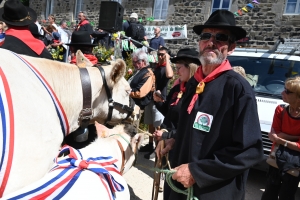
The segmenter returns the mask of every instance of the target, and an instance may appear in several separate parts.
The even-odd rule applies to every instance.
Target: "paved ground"
[[[139,153],[137,162],[136,166],[131,168],[124,176],[129,186],[131,194],[131,200],[151,200],[152,190],[153,178],[152,180],[153,175],[153,171],[150,170],[150,168],[154,167],[154,158],[148,160],[143,158],[144,153]],[[251,169],[249,174],[246,191],[246,200],[260,200],[262,193],[264,190],[264,186],[266,179],[266,173],[258,170]],[[297,192],[296,199],[300,199],[300,184]],[[161,192],[157,200],[163,200],[163,196]],[[143,143],[147,143],[146,139]]]

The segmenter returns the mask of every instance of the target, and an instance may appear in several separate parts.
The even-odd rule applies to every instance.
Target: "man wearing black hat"
[[[8,26],[8,30],[6,31],[6,35],[4,43],[0,48],[8,49],[16,53],[36,57],[51,59],[53,59],[50,53],[45,47],[44,43],[33,36],[29,30],[28,25],[35,22],[37,18],[35,11],[30,8],[23,5],[20,0],[9,0],[5,2],[4,7],[0,9],[0,20],[5,22]]]
[[[203,25],[197,25],[193,27],[194,32],[199,35],[199,49],[201,65],[197,70],[194,76],[190,79],[186,85],[186,93],[181,105],[180,115],[171,164],[176,172],[172,176],[173,181],[178,188],[183,189],[193,187],[193,195],[199,199],[212,200],[220,199],[229,200],[241,200],[245,198],[245,188],[249,169],[254,165],[263,160],[263,154],[261,134],[255,98],[252,88],[244,78],[232,70],[230,63],[227,59],[227,55],[233,52],[236,45],[234,42],[246,36],[246,31],[242,28],[235,25],[235,19],[233,13],[226,10],[216,10]],[[169,200],[186,200],[186,195],[177,193],[173,190],[169,196]]]
[[[93,64],[97,64],[98,60],[93,54],[92,51],[94,46],[97,46],[97,44],[92,44],[91,41],[90,34],[86,31],[74,31],[72,34],[71,39],[71,43],[65,44],[69,46],[70,46],[70,50],[72,54],[71,62],[69,63],[74,64],[76,64],[76,57],[75,55],[78,50],[82,50],[81,51],[88,60]]]

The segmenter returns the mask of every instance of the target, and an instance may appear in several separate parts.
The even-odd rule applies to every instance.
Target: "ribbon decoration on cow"
[[[259,4],[260,3],[256,0],[253,0],[252,3],[249,3],[247,4],[243,7],[237,11],[233,13],[234,15],[238,16],[242,16],[244,11],[245,12],[247,13],[255,7],[255,5]],[[253,3],[255,4],[252,4]]]
[[[84,170],[88,170],[93,172],[100,177],[101,181],[105,187],[109,195],[111,200],[115,200],[115,192],[124,190],[124,186],[117,182],[114,178],[110,173],[110,170],[120,174],[119,170],[115,164],[118,161],[111,156],[105,157],[102,156],[94,158],[90,158],[83,160],[82,156],[79,150],[77,150],[69,146],[65,145],[61,150],[59,154],[60,155],[69,150],[69,155],[61,159],[61,158],[56,157],[55,162],[57,165],[50,170],[50,173],[55,170],[62,169],[62,171],[56,176],[44,183],[38,187],[32,190],[14,197],[11,199],[44,199],[48,198],[53,199],[61,199],[72,187],[78,179],[80,175]],[[102,180],[106,180],[106,182]]]
[[[5,37],[5,33],[0,33],[0,46],[4,43]]]

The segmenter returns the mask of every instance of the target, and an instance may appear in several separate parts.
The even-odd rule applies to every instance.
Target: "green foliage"
[[[63,61],[63,52],[64,48],[61,46],[57,46],[56,48],[50,48],[49,51],[52,56],[54,60]]]
[[[147,132],[149,127],[148,126],[147,124],[144,124],[144,114],[143,114],[140,121],[139,126],[140,129]]]
[[[133,73],[135,68],[134,67],[132,61],[132,59],[131,54],[128,54],[128,57],[125,61],[127,68],[126,74],[125,75],[125,79],[127,80],[131,77]]]
[[[104,63],[111,60],[111,56],[115,55],[114,54],[114,48],[111,48],[107,49],[103,46],[99,45],[100,46],[97,46],[93,48],[93,52],[92,53],[97,57],[98,61],[98,62],[103,63]]]

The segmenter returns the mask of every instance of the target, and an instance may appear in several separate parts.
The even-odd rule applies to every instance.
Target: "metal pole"
[[[121,35],[121,39],[125,38],[126,39],[127,39],[136,43],[144,46],[153,51],[157,51],[157,50],[152,48],[149,46],[147,46],[140,42],[135,40],[130,37],[124,36],[126,35]]]

